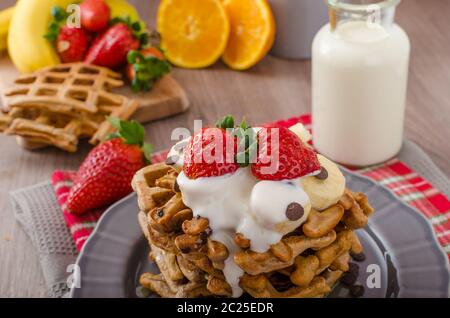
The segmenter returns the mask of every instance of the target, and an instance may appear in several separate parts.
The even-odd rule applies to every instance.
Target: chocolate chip
[[[298,203],[294,202],[289,204],[286,210],[286,215],[289,220],[294,221],[298,220],[302,218],[304,214],[304,210],[302,206]]]
[[[359,273],[359,265],[355,263],[349,263],[349,272],[350,272],[356,275],[356,277]]]
[[[183,254],[187,254],[191,252],[191,248],[187,247],[183,248],[180,249],[180,250]]]
[[[179,157],[177,155],[173,155],[173,156],[168,157],[165,162],[165,164],[170,166],[175,165],[178,161]]]
[[[209,226],[205,231],[205,232],[208,237],[212,234],[212,230]]]
[[[342,276],[341,281],[344,285],[349,286],[353,285],[357,280],[357,276],[356,274],[351,272],[347,272]]]
[[[321,167],[321,169],[319,173],[320,174],[315,175],[316,178],[320,180],[324,180],[328,178],[328,171],[325,169],[327,168]]]
[[[205,232],[201,232],[199,235],[200,240],[201,240],[200,244],[205,244],[208,238],[208,234],[206,232],[205,230]]]
[[[165,216],[163,215],[165,214],[163,209],[161,209],[157,212],[157,216],[161,218],[161,217]]]
[[[362,297],[364,295],[365,291],[364,287],[360,285],[355,285],[350,287],[350,294],[354,297]]]
[[[364,253],[363,252],[358,254],[359,253],[356,253],[350,252],[350,254],[353,260],[358,261],[356,262],[361,262],[365,261],[366,257]]]
[[[173,190],[178,193],[181,192],[178,184],[176,180],[175,179],[174,187],[173,185]]]

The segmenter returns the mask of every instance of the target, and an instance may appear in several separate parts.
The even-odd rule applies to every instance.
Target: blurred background
[[[268,56],[260,63],[251,69],[240,73],[229,70],[220,61],[210,68],[199,70],[176,69],[174,75],[187,91],[192,106],[188,113],[155,122],[147,125],[148,135],[157,150],[163,149],[169,146],[171,142],[168,137],[172,128],[180,126],[192,128],[193,119],[203,119],[209,122],[229,112],[239,118],[245,115],[252,123],[260,123],[280,118],[286,118],[310,111],[311,98],[310,91],[310,60],[288,60]],[[450,0],[403,0],[396,13],[396,22],[403,27],[410,37],[412,46],[406,121],[406,136],[419,144],[446,173],[450,176],[450,162],[441,149],[448,148],[448,139],[450,135],[450,92],[449,88],[450,82],[450,21],[447,16],[450,11]],[[159,0],[129,0],[139,8],[140,15],[150,26],[154,27]],[[0,0],[0,8],[4,8],[16,2],[13,0]],[[59,160],[66,164],[71,160],[61,153]],[[318,20],[324,20],[323,13],[317,13]],[[0,136],[2,143],[14,143]],[[70,164],[77,165],[73,160]],[[310,16],[313,21],[316,17]]]

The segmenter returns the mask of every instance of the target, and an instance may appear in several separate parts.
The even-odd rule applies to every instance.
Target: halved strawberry
[[[252,172],[255,177],[261,180],[278,180],[295,179],[313,173],[320,171],[320,164],[313,149],[306,145],[292,132],[288,129],[283,127],[270,127],[261,129],[258,133],[258,149],[256,161],[252,166]]]
[[[184,158],[183,171],[188,178],[195,179],[202,177],[216,177],[235,172],[239,169],[239,165],[235,161],[236,149],[237,147],[235,138],[224,130],[219,128],[204,128],[192,137],[184,152]]]

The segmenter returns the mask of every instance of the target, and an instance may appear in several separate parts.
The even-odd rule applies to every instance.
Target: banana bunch
[[[7,48],[7,39],[10,22],[14,11],[14,7],[11,7],[0,12],[0,53]]]
[[[132,21],[139,21],[141,20],[139,15],[135,7],[130,4],[125,0],[106,0],[106,2],[110,8],[111,10],[111,17],[113,18],[118,17],[127,18],[125,17],[130,17]]]
[[[75,0],[18,0],[11,19],[7,41],[8,51],[10,57],[17,68],[21,73],[26,73],[33,72],[44,67],[59,64],[60,60],[52,42],[43,37],[47,32],[48,26],[52,18],[51,13],[52,7],[57,6],[65,8],[70,4],[80,2]],[[139,20],[139,16],[135,8],[125,0],[105,0],[111,9],[111,16],[129,16],[135,20]],[[2,21],[0,15],[0,49],[1,47]]]

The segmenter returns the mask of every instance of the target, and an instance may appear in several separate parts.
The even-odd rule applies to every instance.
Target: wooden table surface
[[[176,127],[193,128],[193,119],[201,119],[211,124],[219,117],[229,113],[240,119],[244,114],[250,123],[259,123],[292,116],[310,111],[311,96],[310,91],[310,61],[288,61],[269,56],[252,70],[241,73],[230,71],[220,63],[206,70],[175,70],[174,75],[185,88],[191,101],[191,110],[187,113],[146,125],[147,137],[154,145],[155,150],[161,150],[171,146],[170,133]],[[397,13],[397,21],[409,34],[412,44],[412,56],[409,82],[406,124],[406,136],[420,145],[446,174],[450,175],[450,22],[448,15],[450,11],[450,0],[404,0]],[[43,297],[47,294],[38,259],[29,239],[14,218],[8,196],[9,191],[47,180],[54,169],[76,169],[90,148],[85,144],[77,154],[69,155],[54,148],[36,152],[27,152],[18,147],[14,139],[0,135],[1,154],[0,163],[0,297]],[[143,16],[151,17],[153,26],[157,1],[135,0]],[[0,8],[15,1],[0,1]]]

